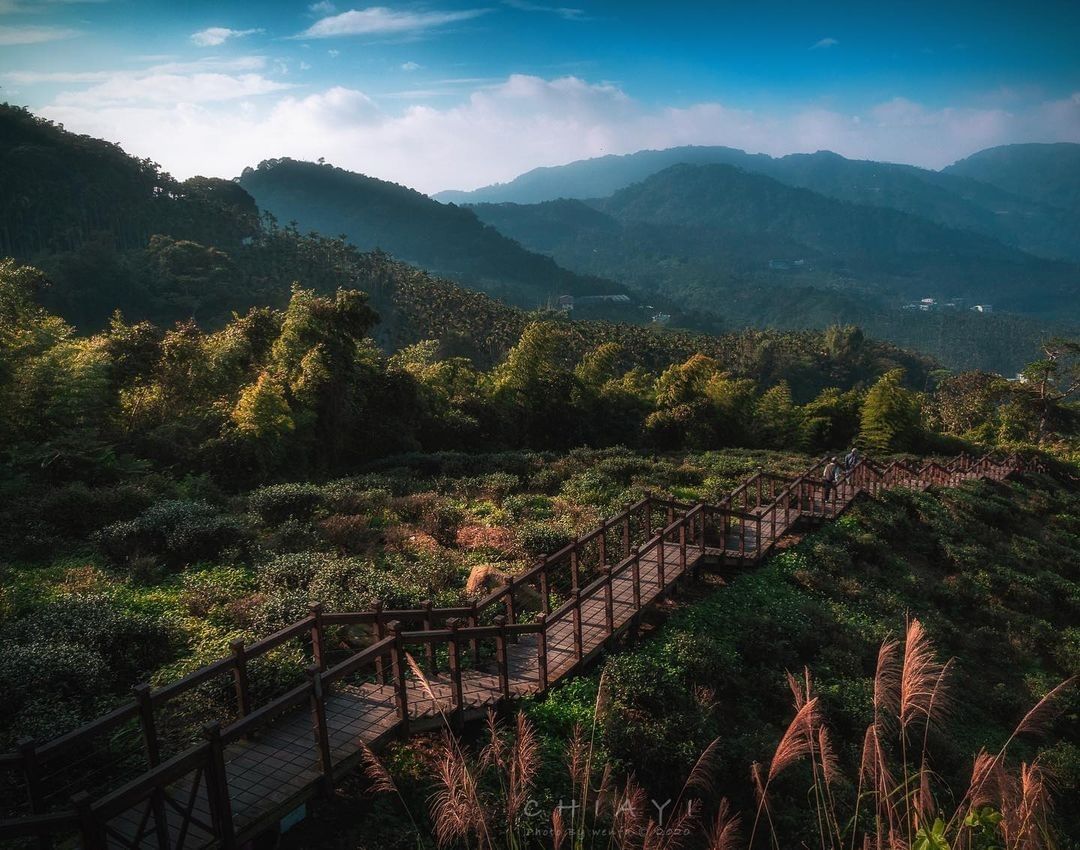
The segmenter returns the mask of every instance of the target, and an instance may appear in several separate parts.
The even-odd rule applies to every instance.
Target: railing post
[[[507,618],[503,615],[496,615],[493,622],[498,629],[496,637],[496,660],[498,672],[500,692],[502,699],[508,701],[510,697],[508,660],[507,653]]]
[[[672,503],[673,499],[672,495],[670,493],[668,496],[665,527],[670,526],[674,520],[674,507]]]
[[[160,764],[160,752],[152,701],[151,700],[151,686],[144,682],[131,688],[138,707],[139,718],[148,766],[152,768]],[[150,804],[153,810],[156,836],[160,850],[168,850],[169,846],[168,826],[164,795],[160,788],[155,788],[152,794]]]
[[[406,666],[402,636],[402,627],[400,621],[393,621],[388,624],[388,630],[394,641],[391,651],[391,662],[395,691],[395,699],[397,714],[399,721],[399,730],[402,737],[407,737],[409,730],[409,715],[406,673]],[[426,645],[432,645],[430,641]]]
[[[687,525],[685,521],[679,525],[679,540],[680,564],[681,572],[685,573],[687,565]]]
[[[425,641],[424,647],[425,655],[426,668],[428,675],[434,675],[436,671],[436,655],[433,641]],[[424,612],[423,631],[431,631],[433,628],[433,620],[432,616],[433,602],[429,599],[422,602],[422,607]]]
[[[132,687],[132,692],[138,707],[138,714],[148,766],[152,768],[157,766],[160,762],[160,751],[152,703],[150,698],[151,686],[145,682]]]
[[[581,662],[584,654],[583,645],[583,630],[581,606],[581,589],[575,588],[572,595],[573,603],[573,625],[575,656],[577,661]]]
[[[247,659],[244,641],[241,637],[230,642],[230,647],[234,657],[233,675],[237,709],[237,718],[241,719],[249,714],[251,709],[247,668]]]
[[[456,728],[460,728],[463,722],[464,707],[463,702],[462,676],[460,654],[460,641],[458,633],[461,623],[460,618],[453,617],[446,619],[446,625],[451,633],[448,643],[448,655],[453,704],[453,724]]]
[[[640,564],[641,551],[639,546],[635,552],[631,563],[633,600],[635,612],[640,611],[641,607],[641,587]]]
[[[606,541],[607,527],[607,520],[603,519],[601,522],[598,540],[598,550],[599,564],[602,569],[607,564],[607,545]]]
[[[699,514],[698,524],[699,528],[699,554],[702,559],[705,555],[706,543],[706,509],[703,504]]]
[[[507,579],[506,592],[504,597],[505,615],[507,623],[512,625],[516,623],[516,604],[514,594],[515,583],[513,577]],[[516,643],[516,636],[510,640]]]
[[[644,495],[643,515],[644,533],[645,540],[652,538],[652,518],[651,514],[652,504],[652,496],[650,491],[646,491]]]
[[[205,773],[207,793],[212,822],[218,834],[222,847],[231,850],[236,846],[234,829],[224,756],[224,750],[221,738],[221,728],[219,723],[214,722],[203,726],[203,734],[207,741],[208,760]]]
[[[80,825],[80,833],[82,841],[82,850],[105,850],[106,844],[103,831],[92,809],[92,798],[86,790],[81,790],[70,797],[71,802],[77,813]]]
[[[625,505],[624,516],[622,526],[622,536],[623,558],[629,557],[631,548],[630,521],[630,505]]]
[[[547,647],[547,614],[543,612],[538,615],[537,620],[539,627],[539,631],[537,635],[537,654],[539,686],[541,692],[546,691],[549,685],[548,672]]]
[[[539,572],[539,579],[541,602],[541,612],[546,615],[550,613],[550,599],[548,569],[548,560],[546,555],[542,560]]]
[[[605,627],[607,635],[610,636],[614,633],[614,611],[613,588],[612,567],[608,565],[604,565],[605,587]]]
[[[470,648],[470,652],[474,665],[478,665],[480,661],[480,649],[478,640],[475,638],[470,638],[469,644]],[[473,600],[470,607],[471,608],[467,622],[469,627],[476,628],[479,624],[477,602]]]
[[[375,602],[372,609],[375,619],[375,639],[378,643],[386,636],[385,631],[385,624],[383,620],[383,612],[384,604],[381,600]],[[380,654],[375,658],[376,682],[381,685],[387,683],[385,671],[384,655]]]
[[[333,784],[333,766],[329,740],[329,732],[326,713],[326,695],[322,678],[322,673],[316,665],[312,664],[305,670],[312,685],[310,701],[311,719],[314,738],[318,751],[323,777],[323,791],[327,796],[332,792]]]
[[[571,589],[576,589],[580,586],[579,579],[579,572],[580,568],[579,561],[579,555],[580,537],[575,536],[570,554],[571,582]]]
[[[657,577],[658,591],[663,592],[666,583],[665,576],[665,546],[664,535],[662,532],[659,536],[656,549],[657,555]]]
[[[756,558],[760,559],[763,547],[762,538],[762,531],[761,527],[762,523],[762,519],[760,513],[756,518]]]
[[[314,621],[311,630],[311,636],[313,660],[320,670],[326,670],[325,647],[325,635],[323,617],[324,605],[320,602],[311,605],[308,610]]]
[[[17,748],[22,759],[24,775],[26,779],[27,790],[31,812],[35,814],[40,814],[46,812],[43,790],[41,786],[40,766],[37,753],[35,741],[30,737],[20,739],[17,743]],[[50,839],[44,837],[39,840],[39,847],[45,850],[50,847],[52,843]]]

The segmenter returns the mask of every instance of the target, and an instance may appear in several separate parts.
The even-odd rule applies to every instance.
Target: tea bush
[[[119,565],[135,557],[147,555],[156,557],[171,568],[178,568],[191,563],[215,559],[228,547],[236,547],[243,543],[246,532],[238,519],[220,513],[213,506],[201,501],[167,500],[155,504],[134,519],[109,525],[94,535],[94,539],[104,554]]]

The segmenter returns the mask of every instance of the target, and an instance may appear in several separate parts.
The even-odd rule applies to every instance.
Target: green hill
[[[517,305],[533,309],[555,303],[560,295],[628,294],[624,288],[609,280],[575,274],[559,267],[550,258],[527,251],[518,244],[480,221],[471,210],[440,204],[412,189],[327,165],[283,159],[263,162],[256,168],[246,168],[238,183],[254,197],[260,207],[283,221],[296,221],[301,229],[317,231],[326,235],[342,235],[361,250],[383,249],[402,260]]]

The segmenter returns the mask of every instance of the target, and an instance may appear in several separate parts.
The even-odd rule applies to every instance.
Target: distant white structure
[[[623,294],[606,294],[602,295],[576,296],[570,295],[563,295],[558,298],[558,308],[563,311],[568,313],[573,311],[576,306],[604,303],[625,304],[631,303],[630,296]]]
[[[976,304],[971,307],[972,312],[985,313],[989,313],[993,312],[992,305],[986,304]]]

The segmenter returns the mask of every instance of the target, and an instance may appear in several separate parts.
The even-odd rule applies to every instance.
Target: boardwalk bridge
[[[581,669],[621,634],[637,627],[643,611],[704,567],[758,563],[798,524],[836,517],[857,497],[896,487],[924,489],[980,478],[999,480],[1032,466],[1014,457],[1002,460],[961,456],[945,466],[933,461],[917,467],[894,461],[885,467],[863,458],[827,495],[820,461],[792,480],[764,472],[753,475],[717,504],[686,504],[649,495],[467,607],[328,612],[315,604],[308,616],[252,644],[233,642],[231,654],[163,687],[135,686],[132,700],[84,726],[47,742],[22,741],[17,753],[0,754],[0,792],[4,796],[0,843],[80,847],[90,850],[176,850],[211,847],[233,848],[273,827],[316,794],[325,793],[360,763],[359,740],[377,748],[391,738],[436,726],[441,708],[456,725],[516,698],[538,694]],[[283,682],[267,673],[269,659],[275,671],[291,663],[295,679]],[[421,670],[433,694],[419,680]]]

